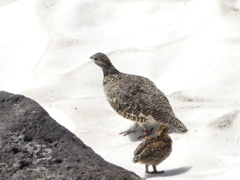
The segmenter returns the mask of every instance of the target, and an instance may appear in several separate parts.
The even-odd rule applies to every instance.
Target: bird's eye
[[[97,58],[94,58],[94,60],[97,60]]]

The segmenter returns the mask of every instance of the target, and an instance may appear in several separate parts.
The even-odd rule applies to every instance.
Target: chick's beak
[[[171,128],[169,126],[166,128],[166,132],[169,132]]]

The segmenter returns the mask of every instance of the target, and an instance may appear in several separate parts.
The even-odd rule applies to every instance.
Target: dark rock
[[[54,120],[49,115],[41,106],[34,101],[21,95],[16,95],[5,92],[0,92],[0,179],[3,180],[40,180],[44,179],[71,180],[128,180],[142,179],[137,175],[122,168],[107,162],[86,145],[72,133],[60,125]]]

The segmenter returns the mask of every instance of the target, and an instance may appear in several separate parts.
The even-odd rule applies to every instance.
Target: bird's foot
[[[155,171],[149,172],[149,171],[145,173],[154,174],[160,174],[165,172],[165,170],[161,170],[163,171]]]
[[[131,133],[135,133],[135,130],[132,130],[128,129],[130,130],[124,131],[118,134],[125,136]]]
[[[135,122],[135,124],[129,129],[123,132],[122,132],[118,134],[123,134],[121,135],[125,136],[131,133],[135,133],[136,128],[139,126],[137,122]]]
[[[144,130],[144,135],[138,137],[138,139],[141,139],[147,136],[151,135],[154,128],[149,129],[151,130],[146,129],[148,130]]]

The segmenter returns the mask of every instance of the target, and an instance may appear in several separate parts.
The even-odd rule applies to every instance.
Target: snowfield
[[[128,0],[79,0],[0,0],[0,90],[21,94],[33,99],[46,109],[53,118],[76,135],[106,160],[131,171],[146,179],[158,179],[162,178],[178,180],[235,180],[239,179],[240,163],[240,27],[240,0],[144,0],[138,1]],[[145,173],[145,166],[141,164],[134,164],[132,160],[134,150],[140,142],[137,138],[142,132],[141,128],[134,134],[124,137],[118,134],[132,126],[133,122],[119,116],[109,105],[104,95],[102,84],[102,70],[88,58],[96,52],[106,53],[116,68],[122,72],[144,76],[150,79],[167,95],[176,115],[190,130],[185,134],[172,129],[170,135],[173,141],[173,151],[169,158],[157,166],[158,170],[165,170],[164,174],[151,175]]]

